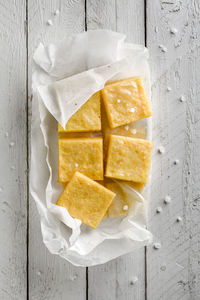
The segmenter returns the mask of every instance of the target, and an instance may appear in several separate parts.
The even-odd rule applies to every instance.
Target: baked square
[[[101,120],[100,99],[100,92],[97,92],[89,98],[89,100],[73,115],[72,116],[67,123],[65,129],[58,123],[58,131],[59,133],[68,132],[87,132],[92,131],[90,132],[96,131],[100,131],[101,129]]]
[[[84,174],[94,180],[103,180],[103,142],[102,138],[63,138],[59,140],[59,156],[58,179],[59,182],[66,182],[70,180],[76,170]]]
[[[85,224],[93,228],[97,227],[103,218],[114,197],[115,197],[115,193],[112,192],[98,183],[94,181],[82,174],[78,172],[76,172],[71,180],[68,184],[58,200],[57,205],[65,207],[69,213],[72,217],[81,220]]]
[[[111,135],[110,137],[107,156],[107,160],[106,171],[105,175],[108,177],[137,182],[146,183],[148,182],[148,177],[150,168],[151,158],[151,152],[153,145],[151,141],[146,140],[120,136]]]
[[[102,96],[110,127],[113,128],[120,126],[125,125],[138,120],[149,117],[152,115],[149,103],[144,89],[143,82],[141,77],[134,77],[136,78],[131,78],[115,82],[106,86],[102,90]]]

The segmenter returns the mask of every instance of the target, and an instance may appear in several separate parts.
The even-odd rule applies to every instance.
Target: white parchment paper
[[[32,79],[33,94],[31,140],[31,159],[30,192],[36,203],[40,216],[43,241],[51,253],[59,255],[75,265],[82,266],[90,266],[103,263],[148,244],[152,241],[152,234],[146,228],[148,185],[142,195],[125,184],[118,183],[129,196],[136,199],[128,216],[124,218],[108,218],[103,220],[98,228],[94,230],[86,226],[79,220],[72,218],[65,208],[56,206],[55,204],[62,191],[62,185],[57,182],[58,172],[58,144],[57,121],[64,127],[69,119],[88,99],[91,95],[103,88],[106,81],[136,76],[143,76],[147,93],[150,100],[150,77],[148,61],[148,52],[145,47],[124,42],[125,36],[116,32],[105,30],[93,30],[76,35],[66,36],[60,43],[47,45],[39,44],[34,55],[34,65]],[[151,139],[151,119],[141,121],[142,126],[147,129],[147,138]]]

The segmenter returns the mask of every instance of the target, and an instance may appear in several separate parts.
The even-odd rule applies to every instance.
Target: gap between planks
[[[27,230],[26,234],[27,234],[26,240],[27,246],[26,250],[27,252],[27,263],[26,267],[27,275],[27,282],[26,280],[27,288],[27,300],[29,300],[29,105],[28,81],[29,80],[28,73],[29,70],[28,65],[28,59],[29,53],[28,48],[29,44],[28,37],[28,0],[26,0],[26,18],[25,22],[26,40],[26,115],[27,113],[26,120],[26,134],[27,160]]]

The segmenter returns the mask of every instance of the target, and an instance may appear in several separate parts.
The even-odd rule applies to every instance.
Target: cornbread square
[[[125,180],[144,183],[148,183],[148,178],[151,160],[151,152],[153,145],[151,141],[141,139],[137,139],[129,137],[111,135],[110,137],[108,149],[106,171],[106,176],[120,179]]]
[[[131,78],[119,81],[112,84],[106,85],[102,91],[102,96],[108,119],[110,127],[113,128],[127,124],[137,120],[142,119],[148,117],[152,115],[149,103],[143,86],[143,82],[141,77],[134,77],[136,78]]]
[[[68,211],[71,216],[82,221],[85,224],[93,228],[97,227],[104,216],[115,195],[116,194],[112,192],[98,183],[78,172],[76,172],[71,180],[68,184],[58,200],[57,205],[65,207]]]
[[[60,182],[66,182],[70,180],[75,171],[79,171],[83,173],[92,179],[97,180],[103,180],[103,142],[102,138],[64,138],[59,140],[59,157],[58,180]]]
[[[89,98],[89,100],[73,115],[72,116],[67,123],[65,129],[58,123],[58,131],[59,133],[64,132],[81,132],[96,131],[100,131],[101,129],[101,120],[100,99],[100,92],[97,92]]]

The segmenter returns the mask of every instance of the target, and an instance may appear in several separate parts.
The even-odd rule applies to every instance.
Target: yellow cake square
[[[102,92],[102,96],[107,115],[110,127],[113,128],[127,124],[140,119],[146,118],[152,115],[149,103],[144,89],[143,82],[141,77],[134,77],[136,78],[131,78],[119,81],[108,85],[103,88]]]
[[[137,182],[146,183],[148,182],[148,178],[151,160],[151,152],[153,145],[151,141],[146,140],[120,136],[111,135],[110,137],[108,149],[106,171],[106,176],[108,177]]]
[[[82,174],[78,172],[76,172],[71,180],[68,184],[58,200],[57,205],[65,207],[68,211],[71,216],[82,221],[85,224],[93,228],[97,227],[103,218],[114,197],[115,197],[115,193],[112,192],[98,183],[94,181]]]
[[[64,138],[59,140],[59,157],[58,180],[60,182],[66,182],[70,180],[75,171],[81,172],[92,179],[97,180],[103,180],[103,142],[102,138]]]
[[[101,120],[100,99],[100,92],[98,92],[93,95],[89,99],[69,120],[66,125],[66,126],[65,130],[59,123],[58,125],[58,131],[59,133],[68,132],[81,132],[96,131],[100,131],[101,129]]]

